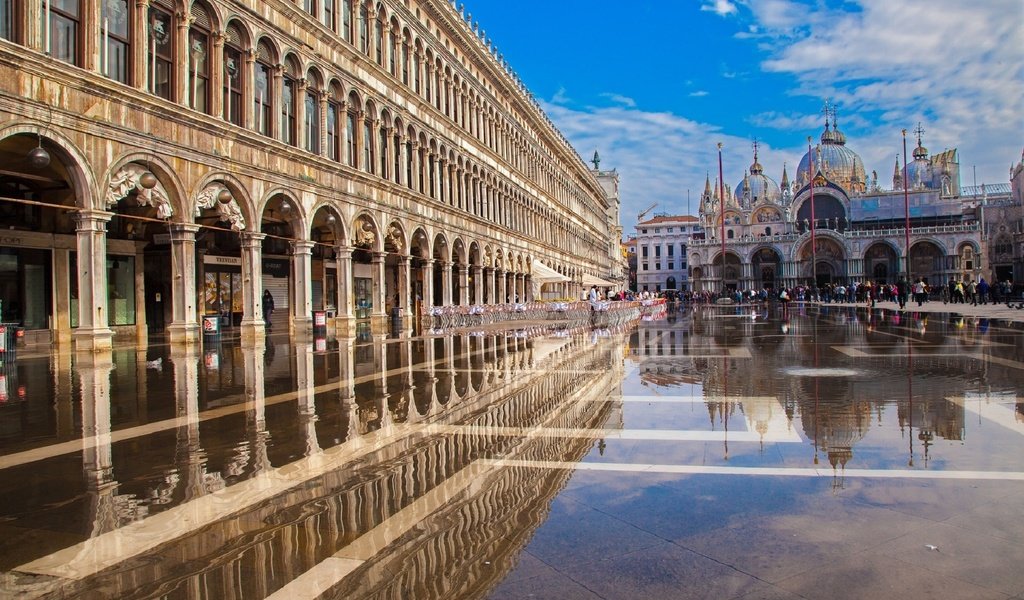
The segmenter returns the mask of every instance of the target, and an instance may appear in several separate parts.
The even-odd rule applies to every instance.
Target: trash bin
[[[204,337],[211,337],[218,336],[220,332],[220,319],[219,315],[208,315],[202,317],[202,328]]]
[[[18,323],[0,323],[0,354],[9,358],[13,358],[16,351],[19,334],[22,329]]]

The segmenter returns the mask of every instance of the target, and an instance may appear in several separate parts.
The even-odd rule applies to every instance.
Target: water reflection
[[[423,337],[385,336],[366,332],[352,339],[272,340],[246,345],[223,339],[199,349],[155,347],[87,357],[63,355],[20,361],[13,377],[27,389],[25,399],[4,404],[1,465],[7,485],[0,488],[2,569],[15,573],[4,591],[24,591],[28,573],[35,591],[115,597],[262,598],[301,584],[307,574],[330,569],[333,596],[474,597],[484,595],[508,573],[573,472],[559,465],[681,465],[832,469],[841,489],[845,472],[857,469],[989,469],[1001,466],[989,449],[1024,434],[1019,384],[1024,362],[1018,329],[1005,325],[850,310],[793,308],[787,313],[761,308],[681,310],[625,330],[534,329]],[[996,432],[972,425],[967,413],[999,426]]]

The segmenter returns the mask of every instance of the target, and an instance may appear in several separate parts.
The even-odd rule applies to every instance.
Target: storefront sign
[[[263,274],[279,278],[288,278],[290,270],[289,260],[264,258],[263,261]]]
[[[233,266],[241,266],[242,262],[240,257],[220,256],[205,255],[203,260],[204,264],[230,265]]]

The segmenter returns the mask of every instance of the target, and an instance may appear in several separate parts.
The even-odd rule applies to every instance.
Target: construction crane
[[[657,203],[653,203],[648,207],[637,215],[637,223],[641,222],[646,215],[653,209],[657,206]]]

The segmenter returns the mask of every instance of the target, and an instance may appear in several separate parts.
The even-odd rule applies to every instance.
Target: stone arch
[[[295,239],[301,239],[309,229],[309,224],[300,198],[288,188],[276,187],[265,193],[258,207],[261,220],[268,210],[273,210],[272,203],[276,198],[281,197],[288,202],[291,208],[288,214],[281,215],[283,219],[292,230],[292,234]]]
[[[232,196],[233,210],[237,209],[238,215],[229,215],[219,208],[218,209],[227,221],[230,216],[236,217],[241,216],[244,228],[250,227],[255,222],[256,208],[245,186],[233,175],[221,172],[211,172],[200,179],[190,195],[189,209],[188,213],[193,221],[201,212],[205,194],[218,194],[221,189],[227,189]]]
[[[103,207],[105,211],[116,194],[118,200],[133,189],[138,190],[136,185],[140,172],[149,171],[157,178],[157,185],[153,189],[154,195],[161,194],[165,198],[171,212],[168,218],[175,222],[185,222],[191,220],[189,208],[183,184],[171,165],[160,157],[149,153],[133,150],[116,157],[103,177],[105,183]],[[125,180],[126,175],[130,177],[130,181]],[[116,179],[120,180],[121,184],[117,185]],[[126,171],[138,171],[130,174]],[[160,201],[154,198],[154,203]],[[133,170],[132,165],[138,167]]]
[[[369,212],[364,210],[359,212],[353,217],[350,232],[351,238],[350,245],[354,247],[364,249],[370,251],[383,251],[383,240],[380,234],[380,227],[376,219]]]
[[[40,143],[51,155],[51,166],[53,158],[57,158],[66,171],[76,191],[76,205],[81,208],[103,210],[100,204],[99,183],[95,177],[91,167],[84,154],[71,140],[49,126],[27,121],[19,121],[0,126],[0,143],[6,142],[10,138],[20,135],[32,136],[40,141],[33,140],[36,144]]]

